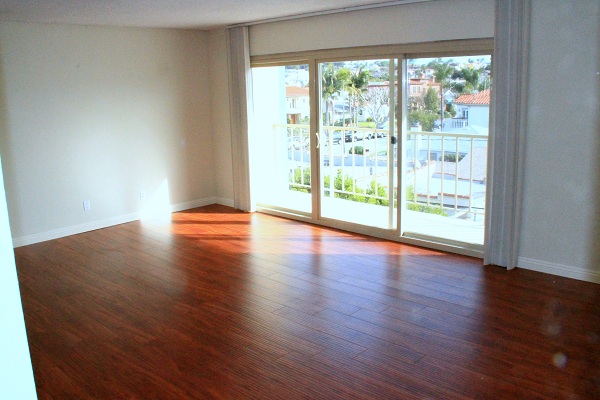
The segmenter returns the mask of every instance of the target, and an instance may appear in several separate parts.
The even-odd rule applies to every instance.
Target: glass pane
[[[402,220],[404,233],[441,238],[455,242],[483,244],[489,122],[491,57],[487,55],[474,55],[466,57],[429,59],[425,58],[407,60],[407,102],[405,134],[403,138],[404,159],[403,172],[403,182],[406,198]]]
[[[299,65],[253,68],[254,126],[252,139],[260,151],[253,155],[253,169],[254,173],[253,188],[258,204],[307,213],[311,213],[312,205],[311,197],[310,146],[310,101],[308,83],[308,65]]]
[[[394,60],[384,59],[325,63],[319,64],[321,97],[320,123],[321,201],[321,214],[323,217],[394,230],[395,223],[396,163],[396,147],[390,133],[390,114],[394,118],[396,64]]]

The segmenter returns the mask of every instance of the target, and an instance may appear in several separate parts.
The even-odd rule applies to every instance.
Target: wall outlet
[[[91,209],[91,204],[90,200],[84,200],[83,203],[83,210],[86,211],[90,211]]]
[[[146,192],[147,191],[143,190],[139,192],[139,197],[140,201],[145,201],[146,199]]]

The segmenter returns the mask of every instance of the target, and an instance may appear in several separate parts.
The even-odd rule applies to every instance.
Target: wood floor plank
[[[173,214],[171,219],[139,221],[14,249],[37,391],[39,399],[248,399],[466,399],[479,398],[600,399],[600,285],[526,271],[482,266],[481,260],[405,245],[260,214],[243,213],[224,206],[213,205]]]

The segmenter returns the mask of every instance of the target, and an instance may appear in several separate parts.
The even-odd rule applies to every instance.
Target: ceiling
[[[422,1],[418,0],[383,1],[377,0],[205,0],[0,0],[0,21],[8,21],[94,25],[126,26],[133,27],[158,27],[208,29],[238,24],[281,19],[288,17],[325,13],[337,11],[370,8],[374,6],[385,6]]]

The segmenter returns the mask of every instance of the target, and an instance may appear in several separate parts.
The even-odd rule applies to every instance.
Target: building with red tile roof
[[[490,97],[491,99],[490,93],[492,92],[488,89],[472,94],[463,94],[458,97],[454,102],[455,104],[472,105],[485,105],[490,106]]]
[[[489,125],[490,89],[488,89],[472,94],[461,94],[453,103],[457,112],[456,117],[452,119],[453,126],[458,126],[455,124],[460,123],[460,126],[473,126],[475,125],[487,129]]]

